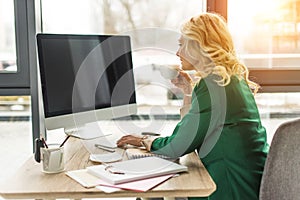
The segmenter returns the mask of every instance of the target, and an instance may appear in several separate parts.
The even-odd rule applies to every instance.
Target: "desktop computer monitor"
[[[121,35],[80,35],[58,34],[37,34],[37,42],[40,71],[42,93],[45,118],[45,125],[48,130],[60,128],[65,128],[65,131],[73,130],[88,123],[122,117],[131,115],[137,112],[135,93],[135,85],[134,81],[130,39],[129,36]]]

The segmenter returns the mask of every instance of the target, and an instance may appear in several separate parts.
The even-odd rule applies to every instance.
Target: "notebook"
[[[146,150],[147,149],[135,148],[128,148],[130,149],[126,149],[126,154],[129,160],[130,159],[136,159],[146,157],[151,157],[153,156],[162,158],[164,159],[173,160],[175,160],[170,157],[163,155],[152,153]]]
[[[97,177],[98,177],[111,184],[118,184],[123,183],[140,180],[148,178],[156,177],[164,175],[177,173],[181,172],[185,172],[189,169],[187,167],[173,162],[168,160],[157,157],[145,157],[143,158],[135,159],[109,164],[111,165],[99,165],[87,167],[87,172]]]

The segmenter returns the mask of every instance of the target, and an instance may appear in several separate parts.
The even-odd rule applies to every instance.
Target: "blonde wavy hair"
[[[249,72],[247,67],[239,61],[237,57],[231,35],[224,19],[217,14],[211,13],[204,13],[200,15],[192,18],[184,24],[181,29],[182,36],[185,41],[183,47],[185,54],[192,59],[198,61],[198,64],[194,64],[194,66],[197,70],[199,76],[203,78],[210,74],[216,74],[222,79],[216,80],[219,85],[224,86],[229,84],[233,75],[237,76],[240,79],[244,79],[255,94],[259,90],[259,85],[254,82],[249,80]]]

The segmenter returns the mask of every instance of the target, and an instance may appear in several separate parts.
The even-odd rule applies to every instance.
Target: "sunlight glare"
[[[280,5],[280,1],[278,0],[253,0],[249,1],[233,0],[228,0],[228,16],[229,28],[235,30],[236,34],[240,34],[245,36],[255,25],[255,19],[259,19],[269,21],[275,20],[278,9]]]

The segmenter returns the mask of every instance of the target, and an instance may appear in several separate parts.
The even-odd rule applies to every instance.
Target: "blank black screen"
[[[45,116],[50,117],[78,112],[136,103],[132,62],[131,49],[129,36],[93,35],[76,35],[54,34],[37,34],[38,53],[44,106]]]

